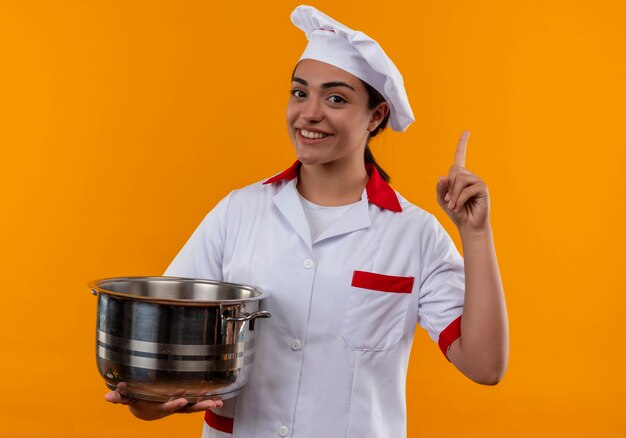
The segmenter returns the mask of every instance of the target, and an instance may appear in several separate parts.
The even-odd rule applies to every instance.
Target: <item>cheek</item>
[[[359,113],[355,114],[354,113],[344,118],[341,122],[342,126],[344,126],[346,132],[350,137],[359,138],[368,133],[367,129],[369,124],[369,119],[364,115]]]
[[[286,126],[289,138],[290,138],[291,142],[295,145],[295,134],[293,126],[293,124],[295,121],[296,116],[294,113],[293,107],[290,105],[287,106],[286,115]]]
[[[286,119],[288,123],[293,122],[296,117],[297,117],[296,110],[295,106],[291,103],[290,102],[287,106],[286,111]]]

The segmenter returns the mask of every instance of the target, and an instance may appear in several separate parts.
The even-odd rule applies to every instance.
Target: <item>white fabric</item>
[[[222,432],[212,428],[205,423],[203,423],[203,428],[201,437],[204,438],[231,438],[233,435],[229,433]]]
[[[300,59],[312,59],[327,63],[342,69],[364,81],[377,90],[391,106],[390,117],[391,127],[397,131],[405,131],[414,120],[414,118],[404,86],[403,77],[395,65],[377,42],[362,32],[353,30],[310,6],[302,5],[295,8],[291,15],[292,22],[300,29],[304,31],[309,42]]]
[[[320,206],[308,200],[299,194],[300,201],[301,201],[306,218],[310,228],[311,240],[314,243],[322,233],[325,230],[334,222],[346,213],[354,204],[339,206]]]
[[[166,271],[166,275],[201,278],[256,285],[272,293],[261,305],[274,316],[256,323],[256,356],[249,382],[236,399],[233,437],[238,438],[276,437],[280,427],[286,427],[291,438],[400,438],[406,435],[405,387],[407,366],[415,327],[418,322],[437,341],[440,332],[462,313],[464,294],[463,262],[452,241],[434,217],[397,195],[403,211],[397,214],[368,202],[366,190],[361,200],[324,231],[313,245],[294,179],[266,185],[258,183],[230,193],[207,215]],[[415,278],[412,293],[392,293],[351,287],[354,270]],[[293,340],[301,341],[302,348],[291,349]],[[214,433],[209,437],[225,437]]]

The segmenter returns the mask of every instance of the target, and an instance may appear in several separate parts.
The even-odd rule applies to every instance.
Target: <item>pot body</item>
[[[116,389],[131,397],[155,401],[167,401],[174,397],[183,396],[191,402],[209,398],[226,399],[236,395],[247,381],[254,361],[255,317],[269,317],[269,312],[259,311],[259,303],[268,294],[256,288],[229,283],[169,277],[127,277],[101,280],[91,283],[92,289],[98,296],[98,311],[96,337],[96,354],[98,369],[110,389]],[[123,382],[122,389],[117,386]]]

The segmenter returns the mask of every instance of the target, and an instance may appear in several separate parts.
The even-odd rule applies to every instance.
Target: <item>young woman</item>
[[[175,413],[205,411],[204,437],[233,437],[242,438],[283,436],[314,437],[401,437],[406,435],[405,378],[415,324],[426,329],[452,363],[470,379],[483,384],[497,384],[505,371],[508,355],[508,329],[506,309],[489,220],[489,197],[487,187],[477,176],[464,168],[468,131],[462,135],[447,177],[440,177],[436,189],[439,203],[456,225],[462,238],[464,262],[451,240],[433,216],[408,202],[388,185],[388,177],[374,161],[367,142],[388,124],[402,132],[413,120],[400,73],[375,41],[308,6],[299,6],[291,16],[295,24],[306,32],[310,42],[293,72],[291,96],[287,108],[287,128],[298,159],[290,168],[267,180],[230,193],[206,217],[167,270],[166,275],[213,279],[260,286],[271,293],[264,306],[274,315],[257,331],[255,364],[249,382],[235,399],[188,404],[184,397],[162,404],[123,397],[123,387],[104,396],[109,402],[127,404],[135,416],[149,421]]]

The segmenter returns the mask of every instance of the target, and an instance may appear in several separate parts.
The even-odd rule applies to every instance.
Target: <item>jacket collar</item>
[[[382,208],[395,212],[401,212],[402,210],[397,196],[394,190],[390,187],[388,183],[384,181],[375,167],[368,162],[365,166],[366,170],[370,177],[366,186],[366,190],[368,201]],[[284,171],[267,180],[262,184],[273,184],[282,180],[292,180],[297,177],[301,162],[297,161],[294,164]]]

